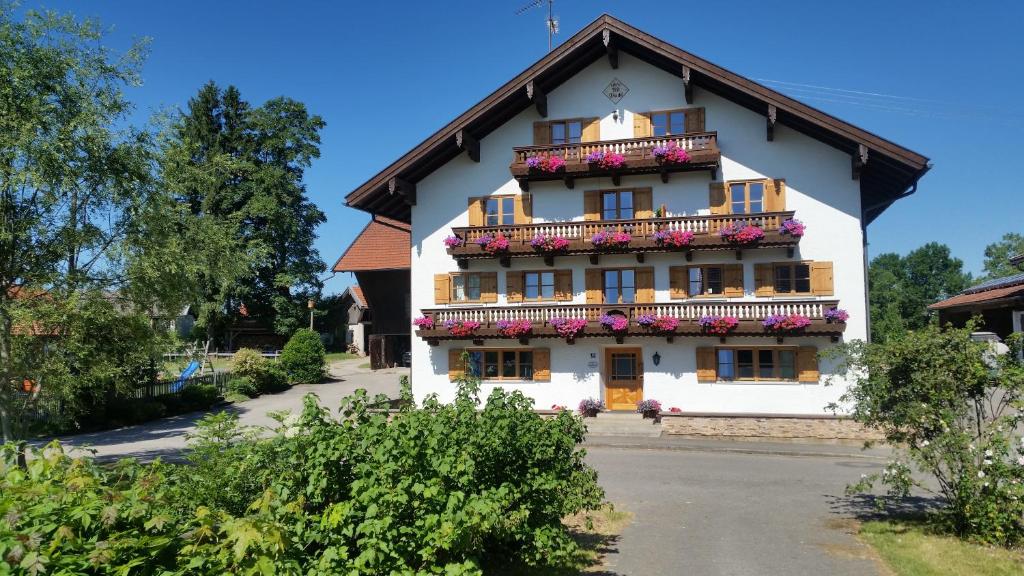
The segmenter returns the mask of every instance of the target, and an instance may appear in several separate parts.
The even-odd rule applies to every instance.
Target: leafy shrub
[[[266,358],[257,350],[249,348],[242,348],[235,352],[232,357],[231,364],[231,371],[234,376],[239,377],[249,377],[255,379],[265,368],[268,362]]]
[[[221,398],[218,389],[213,384],[197,383],[186,386],[177,397],[171,396],[164,398],[164,402],[172,413],[179,413],[204,409],[213,405]]]
[[[289,389],[288,376],[279,363],[269,360],[253,349],[244,348],[237,351],[232,358],[232,374],[236,377],[250,378],[259,394],[280,392]]]
[[[234,394],[238,394],[253,398],[259,395],[259,391],[255,383],[251,377],[246,376],[231,379],[226,386],[228,393]]]
[[[281,364],[287,373],[291,382],[298,383],[318,383],[326,376],[326,352],[319,335],[314,331],[307,329],[299,329],[291,337],[282,351],[280,359]]]
[[[257,385],[261,393],[276,393],[284,391],[290,388],[287,374],[283,367],[277,362],[270,362],[268,361],[264,371],[260,376]]]

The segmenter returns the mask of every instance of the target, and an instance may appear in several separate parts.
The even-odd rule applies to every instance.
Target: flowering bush
[[[604,410],[605,406],[602,400],[591,398],[586,398],[581,400],[577,409],[578,413],[585,416],[592,412]]]
[[[550,409],[552,410],[559,411],[564,411],[568,410],[568,408],[562,405],[554,404],[553,404]]]
[[[591,242],[595,247],[605,249],[623,248],[629,245],[631,241],[631,235],[626,232],[622,232],[600,231],[591,238]]]
[[[447,248],[460,247],[464,245],[463,239],[455,235],[451,235],[444,238],[443,243]]]
[[[416,318],[413,322],[414,325],[421,329],[429,330],[434,328],[434,321],[432,317],[423,316]]]
[[[686,246],[690,244],[694,237],[694,233],[690,231],[670,230],[662,231],[658,230],[653,236],[656,244],[660,246],[678,248]]]
[[[590,152],[586,157],[586,163],[596,165],[603,169],[618,169],[625,165],[625,157],[621,154],[612,152],[598,151]]]
[[[659,162],[666,164],[682,164],[688,162],[690,158],[687,152],[683,149],[678,147],[675,142],[672,142],[664,146],[656,146],[652,152],[655,159]]]
[[[789,235],[798,238],[804,236],[806,226],[800,221],[795,219],[788,219],[783,221],[778,232],[783,235]]]
[[[810,325],[812,321],[807,316],[799,314],[792,314],[788,315],[771,315],[761,322],[767,331],[774,332],[787,332],[800,330]]]
[[[574,319],[557,317],[550,320],[549,324],[555,328],[560,337],[571,338],[576,336],[586,328],[587,324],[587,320],[583,319],[575,318]]]
[[[492,254],[507,251],[510,245],[508,239],[501,234],[494,235],[486,234],[476,240],[476,243],[485,251]]]
[[[839,323],[844,323],[849,319],[849,314],[846,310],[837,308],[830,308],[823,313],[824,317],[827,321]]]
[[[533,156],[527,159],[527,166],[531,169],[552,173],[562,170],[565,166],[565,160],[559,156]]]
[[[713,334],[727,334],[738,326],[739,322],[738,318],[730,316],[707,315],[698,319],[698,324],[706,333]]]
[[[473,334],[480,328],[481,324],[475,321],[447,320],[444,324],[445,328],[454,336],[468,336]]]
[[[656,332],[674,332],[680,322],[677,318],[669,316],[658,316],[651,314],[645,314],[637,317],[636,321],[638,325]]]
[[[728,225],[722,228],[719,232],[720,237],[731,243],[743,245],[753,244],[764,238],[764,232],[760,227],[742,222],[736,222]]]
[[[558,235],[538,234],[531,241],[531,246],[536,250],[540,252],[551,253],[564,251],[568,248],[570,243],[568,239]]]
[[[645,399],[637,402],[637,412],[642,413],[652,411],[661,412],[662,406],[660,402],[654,399]]]
[[[529,334],[532,330],[532,323],[528,320],[524,319],[514,320],[498,320],[496,326],[499,334],[509,337],[520,337]]]
[[[628,327],[628,319],[624,316],[617,314],[612,315],[604,314],[599,317],[599,323],[605,328],[617,332],[625,331]]]
[[[671,407],[669,410],[669,412],[674,413],[681,413],[682,411],[682,409],[678,407]]]

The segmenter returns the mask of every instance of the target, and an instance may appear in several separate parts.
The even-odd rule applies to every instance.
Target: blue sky
[[[1021,196],[1013,171],[1024,162],[1024,111],[1018,101],[1024,87],[1024,44],[1017,28],[1024,19],[1024,3],[1008,0],[968,3],[943,0],[832,2],[780,2],[761,0],[694,2],[555,0],[562,32],[555,39],[560,42],[605,12],[735,72],[754,79],[930,157],[935,167],[922,181],[917,194],[894,205],[869,228],[871,255],[892,251],[904,253],[928,241],[946,242],[972,273],[980,272],[984,246],[1009,231],[1024,232]],[[369,220],[368,214],[343,207],[345,194],[546,53],[545,7],[514,15],[527,0],[452,1],[448,2],[206,1],[143,2],[128,0],[24,1],[24,8],[52,8],[98,18],[112,30],[107,44],[119,49],[137,37],[151,37],[151,52],[144,69],[145,86],[127,92],[138,107],[138,123],[165,106],[182,107],[206,80],[238,86],[245,98],[256,105],[281,94],[301,101],[326,120],[320,158],[307,173],[308,194],[328,214],[316,244],[329,266]],[[346,273],[327,283],[326,293],[339,292],[354,280]]]

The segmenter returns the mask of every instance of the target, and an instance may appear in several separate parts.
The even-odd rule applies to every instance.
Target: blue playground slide
[[[177,380],[171,386],[170,391],[173,393],[180,391],[184,386],[185,382],[200,368],[201,364],[194,359],[183,371]]]

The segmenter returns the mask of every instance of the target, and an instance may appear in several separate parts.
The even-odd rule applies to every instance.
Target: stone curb
[[[657,451],[678,451],[764,455],[858,459],[884,461],[889,460],[885,456],[860,453],[834,452],[819,450],[800,450],[773,448],[762,448],[751,446],[739,446],[735,447],[686,444],[675,444],[652,442],[648,443],[636,442],[610,442],[603,437],[590,437],[581,445],[584,449],[593,447],[600,448],[637,449]]]

